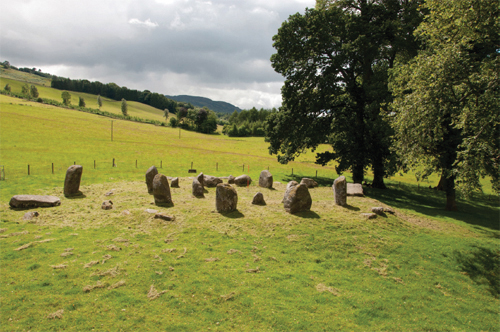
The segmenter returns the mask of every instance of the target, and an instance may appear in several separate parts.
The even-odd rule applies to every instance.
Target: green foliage
[[[11,86],[7,83],[4,88],[4,91],[8,93],[12,92],[11,91]]]
[[[277,112],[276,109],[267,110],[262,108],[258,111],[255,107],[249,110],[243,110],[240,112],[235,111],[229,116],[228,121],[223,128],[223,133],[231,137],[244,137],[248,136],[261,137],[265,136],[266,121],[270,114]],[[240,129],[233,130],[235,125]]]
[[[39,97],[39,93],[37,87],[35,85],[31,85],[30,88],[30,94],[31,98],[34,98],[35,99]]]
[[[63,91],[61,95],[62,100],[64,105],[69,106],[71,103],[71,94],[67,91]]]
[[[178,125],[178,121],[176,117],[171,117],[169,121],[170,125],[172,128],[176,128]]]
[[[79,96],[79,107],[86,107],[85,99],[83,97]]]
[[[100,95],[98,95],[97,98],[97,103],[100,109],[102,106],[102,100]]]
[[[124,116],[128,116],[128,108],[127,101],[124,99],[122,99],[121,102],[121,109],[122,113]]]
[[[402,60],[392,73],[392,89],[396,98],[392,105],[396,115],[393,124],[396,132],[397,146],[405,164],[411,168],[425,166],[427,173],[437,171],[443,173],[448,198],[447,209],[455,209],[455,179],[466,194],[480,188],[479,178],[490,175],[495,192],[500,192],[500,143],[498,139],[500,135],[500,91],[499,87],[500,57],[498,52],[500,24],[498,18],[499,10],[497,1],[452,0],[440,1],[430,0],[425,3],[425,7],[429,12],[424,23],[420,25],[416,33],[426,47],[416,57],[407,63]]]
[[[27,98],[30,98],[30,89],[28,85],[29,84],[24,84],[22,87],[21,93]]]
[[[389,2],[337,1],[326,10],[307,10],[304,15],[296,14],[283,23],[273,40],[277,53],[271,57],[272,67],[286,78],[282,89],[283,107],[268,119],[267,138],[270,143],[269,152],[278,155],[279,162],[286,163],[295,159],[303,150],[316,148],[319,144],[327,142],[331,144],[334,152],[318,154],[316,163],[325,164],[332,160],[338,161],[337,172],[352,171],[355,182],[362,182],[367,167],[371,166],[374,173],[374,186],[384,188],[384,177],[394,172],[394,157],[390,150],[392,131],[384,114],[386,103],[392,99],[387,87],[387,70],[392,67],[395,57],[399,54],[408,54],[414,51],[412,32],[418,21],[418,2]]]

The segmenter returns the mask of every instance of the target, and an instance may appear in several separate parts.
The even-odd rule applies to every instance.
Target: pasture
[[[418,186],[414,176],[405,174],[389,179],[389,190],[368,189],[365,197],[349,197],[347,207],[334,206],[331,185],[336,176],[333,164],[323,168],[314,164],[314,152],[307,152],[290,165],[280,165],[268,152],[263,138],[229,138],[222,135],[207,135],[114,119],[111,142],[111,119],[81,112],[21,100],[1,95],[0,100],[0,160],[5,169],[6,180],[0,182],[1,248],[0,318],[3,330],[167,330],[171,331],[216,330],[252,331],[259,330],[497,330],[499,322],[499,217],[498,197],[480,194],[458,200],[459,212],[444,211],[444,194],[424,187],[437,185],[437,178]],[[227,214],[215,213],[215,188],[208,188],[203,199],[193,198],[188,170],[192,163],[197,172],[218,176],[249,174],[254,182],[248,187],[238,188],[238,211]],[[291,215],[285,212],[281,202],[286,184],[290,180],[316,176],[321,186],[310,190],[313,201],[311,211]],[[181,177],[180,188],[172,188],[173,208],[157,207],[144,182],[145,170],[155,164],[161,174]],[[14,194],[35,194],[54,195],[61,198],[61,207],[38,209],[40,216],[28,221],[22,219],[27,210],[10,209],[7,202]],[[82,196],[70,199],[62,196],[65,169],[75,163],[83,166]],[[368,221],[359,215],[375,206],[391,207],[395,212]],[[272,190],[257,187],[259,173],[268,167],[277,182]],[[146,209],[154,209],[176,217],[172,222],[158,221]],[[252,206],[251,199],[258,190],[264,194],[267,206]],[[112,210],[101,210],[101,203],[109,198],[115,203]]]

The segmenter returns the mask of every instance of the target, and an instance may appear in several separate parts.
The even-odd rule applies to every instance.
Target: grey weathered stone
[[[158,172],[157,168],[153,165],[147,171],[145,176],[148,192],[148,193],[152,194],[153,192],[153,182],[154,178],[158,173]]]
[[[332,187],[333,189],[334,196],[334,200],[335,204],[341,206],[345,206],[347,203],[347,182],[345,177],[343,176],[339,176],[334,182]]]
[[[171,182],[171,187],[174,188],[179,188],[179,179],[180,178],[176,177],[172,179]]]
[[[205,186],[204,179],[204,174],[201,172],[196,178],[203,188]]]
[[[197,179],[193,179],[192,188],[192,192],[193,196],[198,197],[204,197],[204,189],[203,187]]]
[[[257,205],[266,205],[266,203],[264,199],[264,197],[262,193],[259,192],[255,194],[252,201],[252,204]]]
[[[309,188],[314,188],[318,187],[318,183],[314,180],[309,178],[302,178],[301,182],[299,183],[304,184]]]
[[[161,219],[165,221],[171,221],[175,220],[175,216],[171,216],[164,214],[160,213],[156,213],[158,214],[155,214],[154,218],[157,219]]]
[[[309,191],[306,185],[302,184],[296,184],[296,181],[291,181],[287,186],[287,190],[283,201],[285,210],[292,214],[303,211],[309,211],[312,205],[312,199],[310,195]]]
[[[67,170],[64,185],[64,195],[67,196],[73,196],[81,194],[79,190],[82,175],[83,169],[84,168],[80,165],[71,165]]]
[[[144,211],[151,214],[155,214],[159,212],[158,211],[153,209],[147,209]]]
[[[153,193],[156,206],[157,205],[165,205],[172,204],[172,201],[170,189],[167,177],[162,174],[157,174],[153,180]]]
[[[11,198],[9,205],[13,208],[27,208],[46,207],[50,207],[59,206],[61,203],[60,198],[53,196],[25,195],[16,195]]]
[[[252,182],[251,177],[245,174],[239,176],[234,179],[234,183],[238,186],[246,186]]]
[[[290,190],[292,189],[290,188],[297,186],[298,184],[299,183],[295,181],[292,181],[288,182],[285,190],[284,199],[283,197],[282,203],[284,203],[285,199],[288,195]]]
[[[113,202],[110,200],[106,201],[105,200],[102,204],[101,208],[104,210],[109,210],[113,208]]]
[[[348,183],[347,186],[347,196],[354,196],[363,197],[364,195],[362,184],[358,183]]]
[[[267,170],[263,170],[260,174],[259,181],[259,186],[265,188],[272,188],[273,184],[273,177],[271,173]]]
[[[228,184],[234,184],[235,182],[235,177],[231,175],[229,175],[228,180]]]
[[[384,212],[384,208],[382,207],[372,207],[371,210],[373,213],[379,214],[377,215],[382,215]]]
[[[384,207],[383,210],[384,212],[392,214],[395,214],[395,211],[390,208],[388,208]]]
[[[32,220],[34,217],[38,217],[39,215],[40,214],[36,211],[32,211],[25,213],[23,217],[23,220]]]
[[[208,175],[204,175],[204,186],[211,188],[216,187],[218,184],[223,183],[222,179],[220,179],[220,178]]]
[[[219,213],[223,213],[235,211],[237,209],[237,205],[238,197],[237,192],[235,188],[228,184],[218,184],[216,188],[216,208]]]
[[[373,219],[377,217],[377,214],[373,213],[363,213],[361,214],[364,218],[369,219]]]

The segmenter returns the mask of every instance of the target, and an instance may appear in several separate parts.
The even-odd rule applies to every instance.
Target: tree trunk
[[[447,200],[446,205],[446,210],[451,211],[456,211],[457,209],[455,197],[455,176],[451,176],[447,178],[446,178],[444,182],[445,182],[446,199]]]
[[[356,183],[362,183],[364,179],[364,167],[361,165],[353,165],[352,170],[353,182]]]
[[[386,189],[386,187],[384,183],[385,170],[383,161],[379,154],[373,159],[372,164],[372,168],[374,177],[372,185],[373,188]]]

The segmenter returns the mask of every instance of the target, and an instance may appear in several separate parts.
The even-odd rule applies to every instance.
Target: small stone
[[[245,174],[239,176],[234,179],[234,183],[238,186],[246,186],[252,183],[251,177]]]
[[[347,196],[353,196],[364,197],[364,194],[362,184],[358,183],[348,183],[347,186]]]
[[[229,175],[228,180],[228,184],[234,184],[235,182],[235,177],[231,175]]]
[[[110,196],[114,194],[114,192],[112,191],[110,191],[106,193],[105,196]]]
[[[58,206],[62,203],[59,198],[54,196],[27,195],[15,195],[10,199],[9,205],[13,208],[26,208],[47,207],[51,207]]]
[[[308,178],[302,178],[301,182],[299,183],[304,184],[309,188],[314,188],[318,187],[318,183],[312,179]]]
[[[376,214],[381,215],[384,213],[384,208],[382,207],[373,207],[372,206],[371,211]]]
[[[159,212],[158,211],[153,209],[147,209],[144,211],[151,214],[155,214]]]
[[[176,177],[172,179],[171,182],[171,187],[174,188],[179,188],[179,179],[180,178]]]
[[[204,175],[204,186],[211,188],[216,187],[218,184],[223,183],[222,179],[220,179],[220,178],[208,175]]]
[[[377,214],[373,213],[363,213],[361,214],[364,218],[369,219],[373,219],[377,217]]]
[[[201,172],[196,178],[203,188],[205,186],[204,179],[204,174]]]
[[[161,219],[167,221],[174,221],[175,219],[175,217],[174,216],[164,215],[166,214],[157,213],[154,218],[157,219]]]
[[[113,208],[113,202],[110,200],[106,201],[105,200],[102,204],[101,208],[104,210],[109,210]]]
[[[38,217],[39,215],[40,214],[36,211],[31,211],[33,212],[28,212],[24,214],[23,219],[24,220],[31,220],[35,217]]]
[[[264,199],[264,197],[262,193],[259,192],[255,194],[252,201],[252,204],[257,205],[266,205],[266,203]]]
[[[129,215],[132,213],[128,210],[124,210],[123,212],[122,210],[122,215]]]
[[[384,212],[392,214],[395,214],[395,211],[390,208],[388,208],[384,207],[383,209],[383,213]]]

